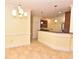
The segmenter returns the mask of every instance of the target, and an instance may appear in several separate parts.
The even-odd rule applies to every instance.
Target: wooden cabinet
[[[65,19],[64,28],[64,32],[69,33],[70,27],[70,16],[71,12],[69,11],[67,12],[65,12]]]
[[[40,29],[43,30],[47,30],[47,20],[41,20],[40,23]]]

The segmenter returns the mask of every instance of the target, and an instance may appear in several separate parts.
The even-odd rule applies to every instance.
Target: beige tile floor
[[[39,41],[34,41],[31,45],[18,47],[14,48],[12,48],[6,49],[5,55],[6,53],[5,58],[8,59],[72,59],[72,52],[67,52],[57,51],[50,48],[45,45],[38,42]]]

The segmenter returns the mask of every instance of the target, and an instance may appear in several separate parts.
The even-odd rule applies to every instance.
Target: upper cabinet
[[[64,27],[64,31],[65,33],[69,33],[70,29],[70,20],[71,12],[69,11],[67,12],[65,12],[65,18]]]

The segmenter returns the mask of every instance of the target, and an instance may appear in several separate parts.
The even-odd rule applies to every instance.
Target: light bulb
[[[40,23],[43,24],[43,22]]]
[[[24,16],[27,16],[27,12],[24,12]]]
[[[54,20],[54,22],[57,22],[57,20]]]
[[[13,11],[12,9],[12,15],[15,16],[16,16],[16,12],[18,12],[14,9]]]
[[[21,14],[25,13],[23,11],[23,9],[19,9],[19,13]]]

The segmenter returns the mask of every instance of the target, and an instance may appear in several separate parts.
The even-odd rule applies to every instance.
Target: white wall
[[[5,14],[6,18],[6,27],[5,31],[6,29],[6,34],[5,39],[6,37],[5,41],[6,45],[5,43],[6,47],[6,48],[15,47],[23,45],[27,45],[30,44],[30,36],[31,32],[30,31],[31,27],[30,29],[31,22],[30,24],[31,20],[31,12],[29,9],[27,12],[28,16],[26,17],[21,18],[12,16],[12,14],[13,6],[8,4],[8,6],[6,3],[6,11],[5,9],[6,15]]]
[[[73,6],[71,9],[71,14],[70,25],[70,32],[73,33]]]
[[[32,32],[33,32],[32,35],[33,33],[32,39],[37,39],[38,35],[38,30],[40,30],[40,18],[42,17],[38,16],[32,16],[32,22],[33,20],[32,24],[33,22],[32,29],[33,27]]]

